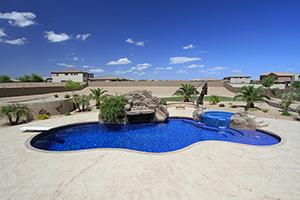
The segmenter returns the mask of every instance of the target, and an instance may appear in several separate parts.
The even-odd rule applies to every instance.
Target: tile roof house
[[[245,83],[249,84],[250,82],[251,76],[239,75],[231,75],[233,76],[228,76],[223,78],[224,81],[230,83]]]
[[[126,78],[122,77],[118,77],[110,75],[107,76],[106,76],[95,78],[90,78],[90,81],[93,82],[99,81],[100,82],[109,82],[124,81],[133,81],[135,80]]]
[[[285,84],[287,82],[291,82],[292,80],[295,81],[299,81],[300,79],[300,74],[289,72],[268,72],[270,73],[265,73],[260,75],[260,81],[261,81],[266,77],[270,76],[274,76],[275,78],[275,83],[280,84]]]
[[[68,70],[63,70],[59,71],[51,72],[52,80],[52,82],[66,82],[67,80],[71,80],[75,82],[86,82],[90,79],[94,77],[94,74],[90,73],[75,69],[66,69]]]

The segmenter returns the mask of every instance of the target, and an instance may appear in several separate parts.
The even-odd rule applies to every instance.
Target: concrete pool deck
[[[90,112],[67,116],[59,116],[46,120],[32,122],[11,127],[1,127],[0,132],[1,151],[0,186],[0,199],[93,199],[230,199],[300,199],[300,123],[296,121],[290,121],[271,119],[265,119],[270,125],[264,129],[280,136],[284,139],[280,144],[272,146],[254,146],[218,141],[206,141],[197,143],[179,151],[159,154],[155,154],[117,149],[101,149],[67,152],[45,152],[31,149],[25,146],[29,139],[38,133],[21,132],[19,128],[26,126],[58,126],[72,123],[97,120],[98,112]],[[180,111],[181,115],[191,116],[189,110]],[[175,116],[177,111],[170,109],[170,114]]]

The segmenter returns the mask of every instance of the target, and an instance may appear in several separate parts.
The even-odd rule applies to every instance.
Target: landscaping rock
[[[193,113],[193,120],[195,121],[199,121],[199,118],[200,114],[204,114],[206,112],[201,108],[196,109]]]
[[[252,130],[256,130],[257,124],[254,117],[248,115],[248,112],[238,112],[230,118],[230,128],[239,129],[245,129]]]

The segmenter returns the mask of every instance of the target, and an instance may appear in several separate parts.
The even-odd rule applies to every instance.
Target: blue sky
[[[0,60],[1,74],[5,74],[15,78],[27,74],[36,73],[43,76],[51,76],[50,72],[73,68],[94,73],[95,77],[109,75],[120,76],[137,80],[142,79],[170,80],[175,79],[187,80],[206,77],[220,78],[235,74],[250,75],[253,80],[259,78],[259,74],[272,71],[293,72],[300,74],[300,0],[185,0],[108,0],[104,1],[78,0],[1,0],[0,13]]]

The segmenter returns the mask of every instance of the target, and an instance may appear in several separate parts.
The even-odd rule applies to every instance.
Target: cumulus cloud
[[[144,41],[138,41],[140,42],[136,42],[136,46],[144,46]]]
[[[156,70],[151,73],[153,74],[158,74],[159,72],[159,70]]]
[[[180,70],[176,71],[176,73],[181,73],[188,74],[187,70],[182,70],[178,69]]]
[[[70,68],[74,68],[76,66],[72,65],[71,65],[63,63],[57,63],[57,65],[66,67]]]
[[[185,63],[193,61],[201,60],[201,58],[197,57],[170,57],[170,64],[178,64]]]
[[[90,66],[85,65],[81,67],[85,68],[96,68],[94,66]]]
[[[9,24],[13,26],[24,27],[29,26],[34,24],[36,23],[32,20],[37,16],[33,13],[29,12],[18,12],[14,11],[10,13],[0,13],[0,19],[7,19]]]
[[[212,71],[217,71],[224,70],[228,69],[228,67],[224,67],[221,66],[217,67],[214,68],[208,70]]]
[[[237,73],[241,73],[243,71],[235,69],[230,72]]]
[[[4,33],[4,29],[2,28],[0,28],[0,37],[8,36]]]
[[[136,65],[138,67],[136,69],[141,71],[142,70],[147,68],[153,65],[148,63],[145,63]]]
[[[183,67],[189,69],[196,68],[200,68],[205,66],[203,65],[191,64],[193,65],[185,66]]]
[[[192,44],[189,45],[181,47],[185,50],[187,49],[191,49],[197,47]]]
[[[45,35],[44,38],[47,38],[51,43],[62,42],[68,40],[72,39],[71,38],[71,36],[70,36],[65,33],[63,33],[57,34],[52,31],[45,31]]]
[[[285,71],[293,71],[295,69],[291,68],[289,68]]]
[[[24,38],[20,38],[13,40],[1,40],[1,42],[10,44],[15,45],[25,45],[23,44],[27,43],[27,39],[23,37]]]
[[[161,67],[157,67],[156,70],[170,70],[174,68],[172,67],[167,67],[165,68]]]
[[[123,74],[127,72],[124,71],[118,70],[113,73],[115,74]]]
[[[111,61],[108,63],[106,64],[109,65],[119,65],[130,64],[131,62],[131,61],[127,59],[129,58],[121,58],[117,61]]]
[[[220,66],[218,67],[217,67],[205,70],[197,71],[200,73],[204,73],[213,75],[214,73],[214,75],[223,74],[219,71],[222,71],[228,69],[228,67],[224,67]]]
[[[90,36],[92,35],[90,34],[86,33],[88,34],[78,34],[76,37],[76,39],[82,39],[84,41]]]
[[[88,71],[95,73],[100,73],[104,72],[104,70],[100,68],[94,68],[96,69],[91,69]]]
[[[130,43],[134,43],[134,41],[130,38],[129,38],[124,42]]]
[[[132,73],[136,74],[140,75],[140,76],[145,74],[145,72],[136,72],[138,71]]]
[[[78,60],[78,57],[73,57],[73,60],[76,61]]]

